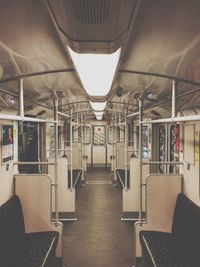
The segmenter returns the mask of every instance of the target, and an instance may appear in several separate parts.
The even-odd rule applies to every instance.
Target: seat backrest
[[[184,240],[188,241],[192,243],[199,243],[200,245],[200,207],[198,206],[192,201],[188,198],[182,193],[180,193],[177,198],[174,214],[173,218],[172,231],[175,234],[180,238]]]
[[[23,239],[25,234],[25,230],[23,214],[20,200],[18,196],[15,195],[12,197],[0,207],[0,246],[3,247],[3,246],[10,247],[14,247],[20,244],[19,242]]]

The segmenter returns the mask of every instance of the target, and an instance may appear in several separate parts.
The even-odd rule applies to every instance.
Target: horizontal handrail
[[[57,114],[62,116],[70,118],[71,116],[71,115],[63,113],[64,112],[57,111]]]
[[[37,118],[23,116],[15,115],[0,114],[0,119],[2,120],[6,120],[21,121],[35,122],[48,123],[55,123],[55,121],[53,120],[48,120]]]
[[[14,162],[13,165],[56,165],[56,163],[54,162]]]
[[[181,165],[184,163],[182,162],[171,162],[165,161],[167,162],[158,161],[154,161],[156,162],[142,162],[143,165],[149,165],[160,164],[169,165],[167,164],[177,165],[175,164]]]
[[[57,151],[71,151],[71,149],[57,149]],[[46,149],[46,151],[55,151],[55,149]]]

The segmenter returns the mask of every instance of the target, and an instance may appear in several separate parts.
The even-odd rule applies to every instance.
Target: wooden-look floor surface
[[[90,171],[86,177],[86,186],[81,188],[78,192],[77,199],[77,208],[76,206],[78,221],[72,222],[64,222],[64,235],[63,242],[64,252],[63,258],[65,267],[132,267],[134,262],[133,231],[133,223],[121,221],[121,195],[119,189],[113,186],[110,172],[102,168],[90,170]]]

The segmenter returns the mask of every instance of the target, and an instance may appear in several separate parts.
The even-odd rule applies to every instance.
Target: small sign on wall
[[[14,142],[13,129],[13,125],[6,125],[2,124],[2,142],[1,140],[2,146],[1,144],[2,152],[2,164],[5,164],[13,160],[13,146]]]

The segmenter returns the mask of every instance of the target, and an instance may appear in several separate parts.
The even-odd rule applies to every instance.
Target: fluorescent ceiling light
[[[98,120],[102,120],[102,117],[104,116],[96,116],[97,121]]]
[[[75,52],[68,47],[69,53],[72,59],[81,81],[88,95],[95,96],[103,96],[107,95],[110,90],[113,80],[120,56],[121,48],[115,52],[111,54],[80,54]]]
[[[103,102],[94,102],[90,101],[90,103],[93,109],[99,111],[103,111],[105,108],[107,101]]]
[[[101,111],[101,112],[94,111],[94,115],[95,114],[97,120],[102,120],[103,114],[105,112]]]
[[[94,111],[94,113],[96,117],[99,116],[103,116],[104,111],[103,113],[103,111],[101,112]]]

